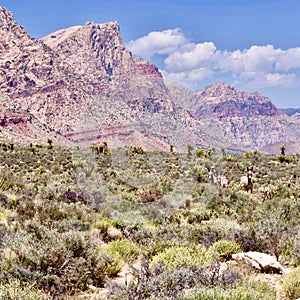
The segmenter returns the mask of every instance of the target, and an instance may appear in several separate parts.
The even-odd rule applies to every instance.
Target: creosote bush
[[[0,299],[7,300],[15,300],[19,299],[26,300],[50,300],[53,298],[48,294],[44,293],[44,292],[39,290],[35,287],[35,283],[31,284],[27,283],[22,283],[18,280],[10,280],[9,282],[5,283],[0,283]]]
[[[137,245],[125,239],[120,239],[122,240],[117,240],[109,242],[107,245],[100,248],[100,252],[104,252],[109,254],[118,259],[123,260],[126,262],[129,262],[134,260],[138,258],[140,251]]]
[[[298,267],[292,271],[284,278],[283,283],[283,291],[288,298],[289,299],[296,299],[300,297],[300,267]]]
[[[232,255],[241,251],[241,247],[240,246],[237,242],[225,240],[220,240],[216,242],[209,248],[213,253],[215,253],[217,257],[217,259],[218,259],[222,261],[226,261],[230,259]]]
[[[169,269],[175,269],[179,267],[187,267],[195,265],[207,266],[211,264],[213,259],[213,254],[202,247],[198,245],[194,248],[191,248],[183,246],[175,246],[168,248],[162,252],[155,256],[153,258],[150,264],[150,268],[154,268],[157,264],[162,263]]]
[[[85,290],[89,284],[97,286],[103,286],[106,277],[114,276],[118,273],[119,269],[117,262],[110,255],[97,252],[98,246],[91,241],[87,235],[84,235],[77,231],[71,231],[61,234],[37,223],[31,221],[26,223],[26,228],[15,233],[6,236],[4,244],[5,248],[10,251],[12,255],[2,256],[0,267],[2,283],[14,278],[30,283],[35,283],[37,287],[51,293],[53,295],[57,295],[65,293],[71,294],[79,290]]]
[[[186,290],[201,289],[209,287],[217,287],[226,289],[235,287],[235,285],[240,281],[240,276],[238,273],[227,270],[221,272],[219,263],[214,262],[207,267],[196,265],[188,267],[181,266],[174,269],[170,269],[161,264],[157,264],[154,268],[150,268],[147,260],[142,261],[141,270],[131,267],[131,272],[137,279],[128,283],[125,287],[114,283],[108,283],[110,299],[158,299],[180,299],[180,295]]]

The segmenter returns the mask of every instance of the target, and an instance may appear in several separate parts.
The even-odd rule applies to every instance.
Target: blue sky
[[[0,0],[0,4],[13,12],[15,18],[27,31],[32,37],[39,38],[59,29],[81,24],[90,21],[101,23],[112,21],[118,21],[123,39],[129,49],[136,55],[144,58],[156,64],[162,72],[166,79],[177,82],[193,89],[202,88],[214,82],[225,82],[231,84],[240,89],[251,92],[258,91],[267,96],[279,107],[300,107],[300,0],[154,0],[150,1],[138,0],[97,0],[42,0]]]

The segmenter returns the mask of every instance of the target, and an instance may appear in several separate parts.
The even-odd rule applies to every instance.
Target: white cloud
[[[300,71],[300,47],[291,48],[286,50],[276,48],[272,45],[266,45],[262,46],[254,45],[248,49],[231,51],[223,51],[218,49],[213,42],[192,43],[188,40],[180,29],[176,28],[167,30],[160,32],[151,32],[146,36],[134,41],[129,42],[128,47],[133,53],[149,59],[156,54],[163,54],[168,56],[164,59],[163,73],[164,77],[170,80],[181,82],[186,85],[191,86],[195,85],[202,80],[220,74],[230,74],[236,80],[252,86],[253,88],[272,87],[291,87],[299,84],[300,80],[292,72],[296,73]]]
[[[176,72],[180,72],[184,70],[193,70],[198,68],[203,67],[208,64],[214,55],[216,50],[216,46],[211,42],[207,42],[199,44],[189,44],[186,46],[181,46],[178,51],[170,54],[165,60],[166,69],[170,71]]]
[[[273,45],[269,45],[265,46],[252,46],[248,49],[243,51],[238,50],[231,52],[223,52],[223,58],[219,62],[219,66],[221,71],[226,72],[231,72],[235,75],[239,75],[245,78],[251,78],[259,74],[263,74],[267,72],[271,72],[273,70],[275,61],[276,61],[275,57],[279,50],[274,49]]]
[[[203,80],[205,80],[204,79],[213,77],[214,73],[211,69],[203,68],[197,68],[199,69],[194,69],[190,71],[174,72],[172,72],[162,71],[164,78],[170,81],[171,81],[183,84],[188,87],[192,88],[196,87],[198,82]]]
[[[278,71],[288,71],[291,69],[300,68],[300,47],[296,47],[298,48],[291,48],[285,51],[282,51],[281,55],[280,56],[276,62],[275,66],[275,70]]]
[[[248,86],[255,88],[277,87],[292,87],[296,86],[299,82],[299,80],[295,74],[288,74],[272,73],[269,73],[265,74],[261,77],[255,78],[251,81],[249,82]]]
[[[139,55],[149,60],[153,55],[158,54],[170,54],[175,52],[178,46],[189,43],[187,39],[179,28],[174,28],[176,29],[171,29],[159,32],[157,31],[151,32],[146,36],[145,36],[133,41],[131,41],[127,44],[127,48],[135,54]]]

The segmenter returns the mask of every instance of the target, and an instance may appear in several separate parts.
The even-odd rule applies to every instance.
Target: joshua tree
[[[53,149],[52,143],[53,143],[52,139],[49,138],[47,142],[48,142],[48,149]]]
[[[108,151],[108,146],[107,142],[103,142],[102,145],[98,145],[94,143],[92,146],[92,150],[96,152],[96,154],[106,154],[110,153]]]
[[[284,144],[283,144],[280,149],[281,149],[281,155],[283,155],[284,157],[285,153],[285,148]]]

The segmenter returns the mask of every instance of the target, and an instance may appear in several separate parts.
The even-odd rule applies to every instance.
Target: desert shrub
[[[216,187],[217,186],[201,183],[192,191],[193,202],[196,203],[200,203],[205,205],[211,201],[216,199],[214,198],[218,195],[218,191]]]
[[[300,217],[299,186],[300,180],[299,155],[285,157],[281,164],[277,155],[264,155],[259,153],[237,154],[223,154],[202,149],[199,156],[164,152],[126,153],[129,164],[116,160],[115,151],[107,155],[96,155],[92,161],[88,159],[91,154],[90,149],[85,158],[78,154],[83,150],[67,149],[55,147],[50,151],[44,147],[35,147],[34,156],[30,149],[15,146],[13,152],[1,150],[0,201],[0,274],[1,288],[5,288],[17,279],[25,291],[27,285],[51,292],[51,298],[75,297],[68,295],[84,290],[91,285],[101,288],[108,278],[117,274],[122,263],[139,257],[147,258],[151,263],[151,268],[144,268],[141,272],[137,270],[137,280],[122,288],[123,296],[116,299],[176,299],[185,290],[185,297],[193,289],[195,298],[198,291],[205,299],[215,292],[215,299],[272,299],[272,290],[269,298],[261,288],[234,281],[235,276],[227,270],[223,275],[216,265],[208,266],[213,256],[219,260],[225,260],[237,250],[230,248],[237,243],[243,251],[259,251],[275,254],[280,262],[300,266],[299,223]],[[239,190],[239,178],[248,165],[254,165],[254,193],[250,194]],[[231,182],[225,190],[207,182],[207,171],[213,166]],[[136,189],[119,175],[124,171],[131,179],[142,174],[141,180],[149,180],[157,182],[155,186]],[[99,251],[100,240],[107,242],[110,252]],[[66,197],[66,190],[72,193]]]
[[[300,226],[297,226],[293,228],[288,228],[286,233],[284,234],[280,240],[278,248],[279,248],[279,252],[281,256],[281,259],[295,266],[300,266]]]
[[[285,251],[282,245],[293,236],[299,227],[299,203],[295,201],[284,199],[276,199],[265,202],[259,206],[258,206],[253,217],[252,223],[249,223],[249,234],[258,247],[258,251],[271,253],[277,256],[282,255],[281,251]]]
[[[215,227],[208,224],[201,225],[195,224],[197,225],[188,226],[182,229],[181,236],[183,238],[189,242],[189,243],[196,244],[200,244],[208,248],[209,247],[215,242],[219,240],[224,237],[224,233],[219,230],[219,228],[215,228]]]
[[[150,223],[139,226],[126,226],[124,229],[124,235],[127,239],[136,244],[140,248],[141,256],[145,258],[150,259],[154,256],[168,248],[177,243],[177,238],[176,233],[174,229],[172,230],[167,227],[163,229]],[[169,232],[170,236],[170,239],[167,238]]]
[[[211,252],[212,251],[216,254],[218,259],[222,261],[226,261],[230,259],[232,255],[241,251],[241,247],[240,246],[237,242],[225,240],[220,240],[216,242],[210,247]]]
[[[112,226],[115,227],[117,226],[117,222],[115,220],[104,217],[100,219],[99,219],[92,224],[91,227],[92,228],[94,229],[95,228],[100,230],[100,232],[105,233],[107,232],[108,228]]]
[[[200,246],[196,246],[195,248],[191,248],[184,246],[174,246],[165,250],[152,258],[152,260],[150,264],[150,268],[152,268],[159,263],[163,263],[167,268],[171,269],[175,269],[179,267],[188,267],[194,265],[199,265],[206,266],[210,265],[213,259],[212,253],[207,251],[207,250]]]
[[[160,201],[156,203],[152,203],[145,206],[142,206],[140,209],[141,214],[143,218],[153,223],[154,224],[158,225],[163,223],[164,217],[161,207],[163,204],[161,200]],[[143,222],[144,223],[145,223],[144,219]]]
[[[229,288],[225,289],[220,287],[206,288],[201,289],[186,295],[182,294],[175,299],[182,300],[262,300],[260,299],[269,300],[276,300],[276,295],[275,291],[270,288],[266,283],[257,283],[245,284],[244,284],[235,288]]]
[[[91,223],[93,218],[85,205],[78,203],[67,203],[59,202],[55,200],[49,201],[32,201],[35,200],[31,197],[22,196],[16,208],[16,211],[18,215],[18,220],[21,222],[22,226],[29,220],[34,218],[44,225],[51,224],[52,227],[57,229],[62,232],[63,231],[67,231],[70,229],[76,229],[84,231],[89,229]]]
[[[255,239],[253,239],[253,232],[252,232],[247,229],[243,229],[245,230],[239,230],[235,231],[233,235],[229,235],[232,237],[233,237],[236,242],[240,245],[241,249],[243,252],[254,251],[259,251],[259,244],[258,246]]]
[[[202,207],[201,208],[193,209],[192,211],[188,212],[187,218],[187,222],[190,224],[194,224],[197,223],[201,224],[202,221],[207,221],[211,218],[212,214],[213,213],[209,210]]]
[[[223,218],[227,216],[236,219],[240,224],[247,221],[251,221],[255,209],[257,204],[251,196],[243,191],[235,191],[227,190],[219,192],[219,194],[214,196],[208,203],[206,207],[207,209],[211,210],[215,217],[219,217]]]
[[[26,220],[31,219],[35,216],[36,210],[35,203],[31,200],[33,200],[32,198],[27,196],[22,196],[19,202],[19,204],[16,208],[16,213],[17,211],[19,221],[21,221],[21,222]]]
[[[280,198],[278,199],[290,198],[293,194],[291,189],[285,184],[281,184],[283,183],[277,185],[277,187],[275,197]]]
[[[109,284],[110,295],[111,299],[127,299],[131,300],[138,299],[155,299],[159,300],[178,299],[178,297],[182,291],[193,289],[199,289],[199,287],[216,286],[221,286],[225,288],[233,287],[236,284],[240,277],[238,273],[229,271],[220,272],[219,264],[213,264],[207,267],[199,266],[194,266],[189,268],[181,267],[171,270],[160,264],[151,269],[149,266],[148,261],[143,261],[140,271],[132,267],[131,272],[137,280],[132,280],[126,287],[114,284]]]
[[[34,283],[32,284],[26,283],[22,283],[18,280],[10,280],[9,282],[5,283],[0,283],[0,299],[7,300],[25,299],[28,300],[49,300],[53,298],[49,295],[37,289],[34,285]]]
[[[24,184],[20,178],[15,174],[11,171],[7,170],[4,169],[4,172],[2,169],[2,171],[0,175],[0,190],[5,191],[11,190],[12,191],[18,192],[24,188]]]
[[[212,218],[208,221],[201,224],[192,224],[192,226],[185,226],[181,228],[179,236],[181,241],[185,241],[191,244],[200,244],[208,248],[213,244],[218,241],[224,239],[230,240],[234,240],[242,246],[244,242],[247,243],[246,240],[251,238],[248,233],[246,227],[241,225],[234,219],[232,219],[227,216],[223,218]]]
[[[148,227],[144,227],[141,231],[134,233],[134,240],[138,242],[141,247],[143,256],[149,259],[157,255],[167,249],[171,247],[180,245],[183,246],[187,246],[194,245],[194,243],[198,243],[198,241],[193,234],[194,226],[180,227],[175,224],[171,224],[164,226]]]
[[[15,234],[7,235],[3,246],[14,254],[6,257],[2,255],[0,267],[1,279],[4,283],[13,278],[18,279],[23,282],[35,282],[37,287],[49,292],[53,295],[65,293],[73,293],[79,290],[85,290],[89,284],[96,286],[102,286],[107,277],[114,276],[118,273],[119,269],[118,263],[108,254],[97,252],[98,245],[90,240],[88,236],[76,231],[72,231],[61,234],[37,223],[32,222],[25,226],[27,230],[20,230]]]
[[[293,157],[291,156],[280,155],[279,154],[278,159],[281,163],[285,162],[290,163],[293,161]]]
[[[300,297],[300,267],[297,267],[297,268],[290,272],[284,279],[282,284],[283,290],[283,291],[288,298],[289,299],[296,299]]]
[[[4,206],[3,207],[8,209],[12,209],[16,207],[17,204],[18,206],[19,201],[18,197],[13,194],[10,194],[0,193],[0,206]]]
[[[123,240],[118,240],[110,242],[107,246],[104,246],[100,248],[100,250],[112,255],[112,256],[123,260],[127,262],[137,259],[138,256],[140,252],[139,247],[135,244],[125,239],[121,239]]]
[[[207,157],[207,153],[205,149],[201,148],[197,150],[196,151],[197,158],[198,156],[199,158],[202,157]]]
[[[220,232],[220,236],[223,236],[232,234],[239,230],[241,230],[245,228],[246,227],[238,223],[238,221],[232,218],[225,216],[226,217],[215,218],[211,218],[205,225],[205,227],[209,227],[214,228],[214,229],[219,231]]]

